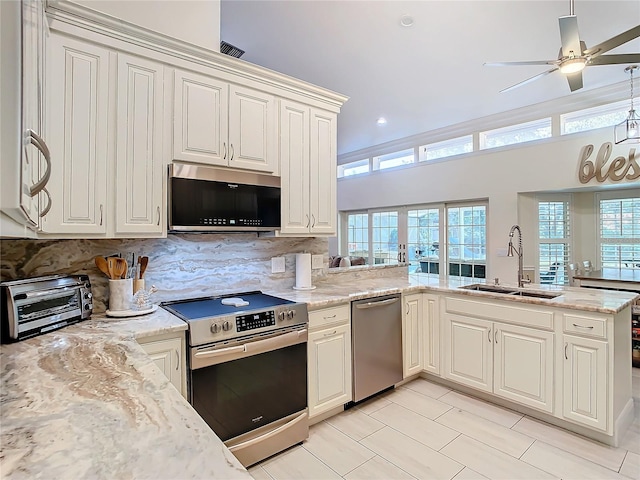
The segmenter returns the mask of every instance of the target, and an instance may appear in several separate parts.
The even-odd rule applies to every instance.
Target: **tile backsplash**
[[[324,238],[289,238],[259,237],[254,234],[170,234],[167,238],[155,239],[4,240],[0,240],[0,279],[5,280],[37,276],[55,273],[70,274],[86,274],[90,277],[94,294],[94,312],[105,311],[108,294],[108,280],[95,266],[94,257],[99,255],[106,256],[116,253],[132,252],[149,257],[149,264],[145,273],[146,287],[155,286],[159,289],[154,296],[154,302],[234,292],[286,287],[295,285],[295,254],[302,252],[321,254],[325,257],[325,268],[313,271],[314,280],[325,275],[325,270],[328,265],[328,240]],[[286,260],[286,272],[271,274],[271,257],[284,256]]]

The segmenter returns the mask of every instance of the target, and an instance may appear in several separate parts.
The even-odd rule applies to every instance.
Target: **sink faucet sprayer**
[[[510,239],[509,240],[507,257],[513,257],[515,252],[518,256],[518,286],[523,288],[525,283],[531,283],[531,279],[525,279],[523,272],[523,258],[522,237],[521,230],[519,225],[513,225],[510,230],[509,235]],[[518,232],[519,241],[518,246],[518,250],[514,247],[512,242],[515,230],[519,231]]]

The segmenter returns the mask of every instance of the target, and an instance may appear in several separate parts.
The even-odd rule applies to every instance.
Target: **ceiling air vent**
[[[220,41],[220,53],[221,53],[237,58],[239,58],[246,52],[224,41]]]

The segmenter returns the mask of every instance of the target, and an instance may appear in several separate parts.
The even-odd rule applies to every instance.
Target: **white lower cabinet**
[[[403,345],[403,378],[418,374],[422,371],[423,367],[422,328],[423,330],[422,311],[422,294],[412,294],[404,296],[403,327],[402,343]]]
[[[138,339],[138,342],[145,351],[164,374],[180,393],[185,398],[187,398],[186,379],[185,342],[184,334],[177,336],[172,336],[168,335],[144,338]]]
[[[439,308],[440,300],[440,296],[425,293],[422,300],[423,350],[423,366],[424,370],[430,373],[440,375],[440,312]]]
[[[607,342],[570,335],[564,335],[563,415],[564,417],[600,430],[607,430],[607,365],[608,351]]]
[[[309,417],[313,417],[352,401],[350,306],[346,305],[309,312],[308,362],[308,395]]]
[[[445,330],[444,335],[445,369],[444,376],[449,379],[549,413],[553,413],[554,371],[554,332],[491,321],[466,315],[448,313],[444,316]]]

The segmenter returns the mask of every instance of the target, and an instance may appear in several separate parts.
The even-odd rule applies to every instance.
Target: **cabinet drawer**
[[[596,317],[590,317],[568,314],[564,314],[564,332],[597,338],[607,339],[607,331],[606,318]]]
[[[350,304],[338,306],[309,312],[309,327],[310,329],[336,323],[349,323],[350,319]]]

